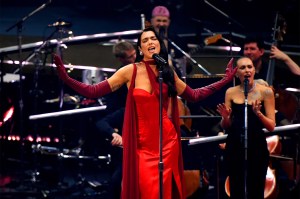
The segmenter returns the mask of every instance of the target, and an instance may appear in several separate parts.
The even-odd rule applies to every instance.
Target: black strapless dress
[[[262,131],[263,125],[259,119],[252,110],[252,105],[247,105],[248,113],[248,128],[247,132],[248,138],[247,157],[247,161],[245,161],[245,135],[244,121],[245,105],[243,104],[236,104],[232,102],[232,126],[225,131],[228,135],[226,142],[225,159],[230,182],[230,192],[231,198],[240,199],[244,198],[245,192],[244,177],[247,176],[247,187],[248,199],[264,199],[264,187],[269,158],[269,153],[264,132]],[[262,103],[262,111],[264,114],[264,107]],[[245,167],[245,162],[247,163]]]

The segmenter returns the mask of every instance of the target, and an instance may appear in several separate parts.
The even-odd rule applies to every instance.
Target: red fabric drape
[[[139,184],[138,180],[139,178],[138,174],[137,145],[137,117],[135,103],[133,97],[133,90],[135,86],[136,71],[137,69],[134,63],[134,68],[130,88],[129,86],[128,92],[125,111],[125,115],[123,129],[123,147],[124,145],[123,154],[123,171],[122,188],[121,199],[139,199]],[[181,143],[181,139],[179,121],[179,114],[178,109],[177,98],[176,96],[172,98],[172,120],[177,131],[178,135],[178,142]],[[153,91],[159,98],[159,83],[157,80],[157,78],[149,66],[147,62],[144,62],[146,67]],[[178,164],[181,171],[180,176],[182,182],[182,186],[184,186],[183,177],[183,161],[181,149],[181,144],[179,144],[180,150],[179,156],[179,160]],[[184,187],[182,187],[183,193],[184,195]],[[175,198],[180,198],[180,196],[175,196]]]

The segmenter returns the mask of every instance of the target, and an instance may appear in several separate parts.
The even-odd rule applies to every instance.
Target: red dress
[[[158,165],[159,161],[159,108],[159,100],[154,93],[150,93],[142,89],[134,88],[133,94],[136,106],[138,122],[137,147],[139,170],[139,182],[140,198],[155,199],[159,198],[159,169]],[[177,190],[182,194],[179,173],[178,161],[179,147],[177,133],[172,122],[167,115],[167,107],[164,106],[163,111],[163,163],[164,167],[163,172],[163,199],[172,199],[172,182],[173,176],[177,186]]]
[[[139,199],[143,193],[149,192],[145,197],[148,198],[152,195],[159,196],[156,193],[159,187],[159,183],[150,187],[146,187],[150,181],[157,181],[158,177],[151,178],[156,174],[155,168],[158,164],[158,156],[154,154],[158,151],[158,147],[153,147],[158,145],[159,141],[158,137],[154,138],[149,133],[154,130],[157,135],[158,131],[158,108],[153,108],[153,106],[158,106],[159,92],[159,84],[155,75],[147,62],[143,61],[145,63],[148,75],[152,88],[152,93],[142,93],[146,91],[135,91],[135,98],[133,94],[135,89],[135,80],[137,69],[135,63],[130,86],[128,90],[122,134],[123,142],[123,154],[122,199]],[[164,190],[165,194],[173,199],[181,199],[185,197],[185,193],[183,179],[183,164],[181,147],[178,106],[176,95],[172,99],[172,117],[168,119],[165,112],[163,121],[164,131],[163,155],[164,157]],[[59,77],[69,86],[80,94],[90,98],[96,98],[112,92],[109,83],[105,80],[95,85],[90,85],[82,83],[69,77],[65,70],[63,62],[58,56],[54,56],[54,60],[58,70]],[[230,68],[227,68],[225,77],[216,83],[200,88],[192,89],[187,85],[181,96],[186,100],[195,102],[205,98],[212,94],[231,81],[236,71],[230,71]],[[168,106],[167,86],[163,84],[164,101],[163,106],[166,111]],[[143,107],[137,107],[137,102],[150,97],[149,104],[146,100]],[[146,136],[151,138],[147,141],[143,140]],[[155,100],[151,95],[156,96],[157,102]],[[155,124],[152,127],[150,120]],[[151,115],[153,117],[147,117],[147,114]],[[172,179],[174,175],[175,184]],[[145,170],[146,174],[141,175]],[[231,59],[229,64],[233,64]],[[147,144],[148,141],[153,144]],[[139,126],[142,127],[140,132]],[[152,153],[153,156],[148,156]],[[157,174],[159,173],[157,168]]]
[[[146,66],[153,91],[150,93],[142,89],[135,88],[134,82],[136,74],[136,65],[133,73],[132,82],[129,88],[127,97],[123,130],[123,168],[122,191],[122,199],[155,199],[159,198],[159,111],[159,85],[153,72],[146,62]],[[183,165],[180,141],[179,116],[178,117],[177,97],[172,97],[172,118],[168,118],[166,110],[168,106],[167,85],[163,84],[163,161],[164,165],[163,174],[163,199],[184,199],[183,171]]]

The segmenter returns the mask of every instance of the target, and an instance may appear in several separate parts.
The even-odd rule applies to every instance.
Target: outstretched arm
[[[74,90],[84,96],[90,98],[97,98],[105,95],[111,92],[116,90],[120,87],[125,83],[126,83],[127,79],[123,77],[122,72],[116,72],[112,77],[97,84],[93,85],[85,84],[74,79],[70,77],[69,76],[66,71],[63,63],[61,59],[58,55],[54,54],[54,62],[57,67],[58,76],[63,82],[69,86]]]
[[[187,100],[192,102],[196,102],[202,100],[219,90],[224,86],[230,82],[231,82],[236,72],[237,68],[233,69],[233,58],[232,58],[227,65],[226,72],[225,76],[220,80],[214,83],[204,87],[195,89],[190,88],[188,85],[185,85],[185,89],[179,82],[179,90],[178,92],[181,97]]]
[[[280,60],[282,60],[289,68],[291,72],[295,74],[300,76],[300,69],[299,65],[298,65],[285,53],[280,50],[275,46],[272,46],[271,49],[271,53],[270,58],[274,58]]]

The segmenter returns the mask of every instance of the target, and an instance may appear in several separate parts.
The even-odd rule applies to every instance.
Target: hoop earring
[[[143,56],[143,52],[141,51],[138,53],[142,56]]]

